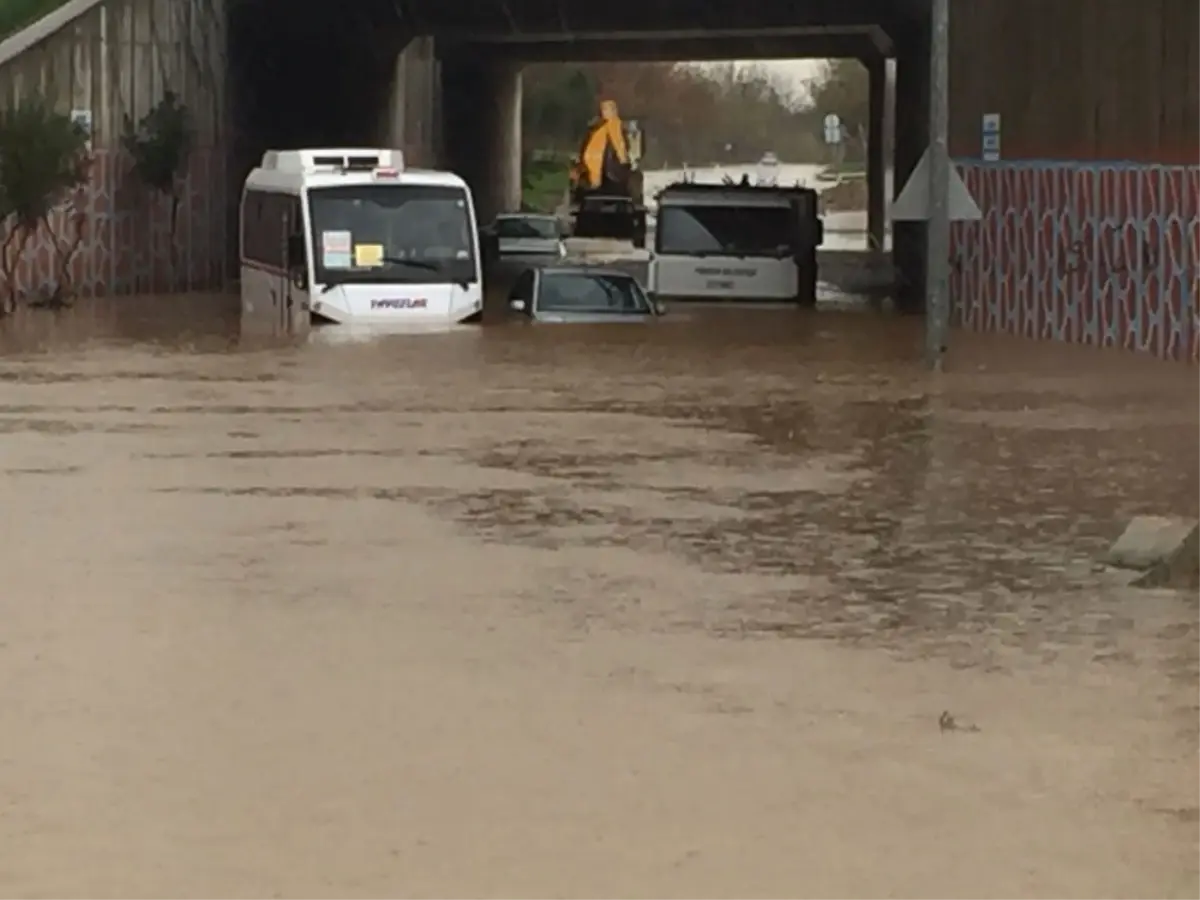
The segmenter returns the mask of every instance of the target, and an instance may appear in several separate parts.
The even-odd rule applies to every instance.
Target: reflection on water
[[[1134,513],[1198,514],[1196,372],[1131,355],[957,333],[943,379],[920,370],[921,323],[860,312],[694,309],[651,326],[483,327],[420,335],[238,336],[236,300],[210,298],[128,300],[0,323],[0,483],[9,530],[0,554],[7,586],[0,604],[0,730],[17,738],[0,758],[0,839],[19,863],[0,872],[4,893],[623,893],[879,893],[1072,893],[1194,894],[1197,615],[1194,597],[1128,590],[1091,563]],[[935,720],[951,705],[982,725],[980,734],[942,739]],[[914,862],[933,841],[946,857],[934,869]],[[143,852],[147,866],[113,865]]]

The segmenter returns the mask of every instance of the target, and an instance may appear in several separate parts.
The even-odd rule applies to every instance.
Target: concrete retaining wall
[[[10,105],[37,95],[62,112],[87,111],[92,120],[94,156],[90,183],[53,216],[52,227],[62,235],[82,224],[84,237],[70,271],[71,287],[81,295],[204,288],[219,285],[225,277],[229,191],[225,175],[226,94],[224,68],[223,4],[212,0],[74,0],[40,22],[0,44],[0,104]],[[172,237],[170,201],[150,193],[131,176],[129,160],[119,148],[125,117],[136,121],[160,101],[165,90],[173,90],[191,110],[195,142]],[[32,242],[17,273],[20,290],[35,293],[54,278],[53,244],[44,233]]]

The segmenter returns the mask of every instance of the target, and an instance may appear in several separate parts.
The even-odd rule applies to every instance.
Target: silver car
[[[534,263],[558,260],[566,257],[566,249],[558,219],[550,215],[511,213],[498,215],[489,228],[497,242],[500,259],[508,261],[517,258]]]
[[[509,294],[509,309],[536,322],[649,322],[665,313],[665,306],[650,299],[634,277],[619,270],[577,265],[528,269],[519,276]]]

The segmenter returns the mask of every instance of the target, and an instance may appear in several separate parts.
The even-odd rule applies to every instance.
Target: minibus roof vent
[[[390,149],[359,149],[325,148],[278,151],[268,151],[263,155],[261,167],[266,170],[299,173],[312,173],[371,172],[380,168],[402,171],[404,166],[402,151]]]

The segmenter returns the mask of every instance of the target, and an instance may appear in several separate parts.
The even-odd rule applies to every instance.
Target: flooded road
[[[356,342],[238,340],[235,318],[211,307],[124,302],[0,326],[0,490],[6,521],[0,552],[0,894],[27,896],[1196,896],[1197,614],[1194,597],[1121,588],[1091,563],[1136,512],[1197,514],[1196,370],[1121,354],[955,333],[947,377],[929,382],[919,367],[920,323],[858,312],[695,310],[655,326],[501,327]]]

